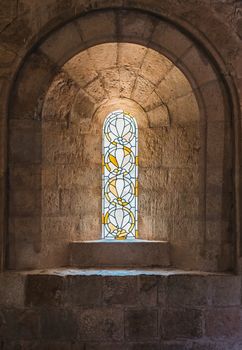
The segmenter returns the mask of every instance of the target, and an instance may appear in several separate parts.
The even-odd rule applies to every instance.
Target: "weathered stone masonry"
[[[205,0],[102,0],[98,1],[88,0],[0,0],[0,270],[0,349],[114,350],[242,350],[241,289],[241,104],[242,74],[241,20],[242,6],[239,1]],[[85,270],[68,267],[70,241],[100,239],[101,176],[100,167],[102,121],[115,106],[127,107],[137,117],[140,133],[139,143],[140,165],[140,238],[169,241],[171,269],[145,270]]]

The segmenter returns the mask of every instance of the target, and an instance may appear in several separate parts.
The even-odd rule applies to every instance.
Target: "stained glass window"
[[[103,140],[102,171],[103,175],[102,218],[102,237],[105,239],[115,239],[119,240],[134,239],[138,237],[137,222],[137,207],[138,185],[138,132],[136,120],[128,113],[121,110],[117,110],[108,115],[103,126]]]

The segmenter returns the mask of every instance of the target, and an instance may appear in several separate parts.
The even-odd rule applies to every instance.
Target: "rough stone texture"
[[[201,310],[193,309],[177,309],[165,310],[162,315],[161,325],[162,329],[162,337],[165,339],[194,338],[198,338],[202,337],[203,333],[203,316]]]
[[[123,339],[123,327],[119,327],[123,322],[123,310],[114,306],[111,308],[106,308],[86,309],[80,312],[79,319],[79,330],[81,339],[85,341],[106,341],[114,340],[119,341]]]
[[[17,0],[0,0],[0,267],[27,268],[63,265],[68,261],[67,247],[70,240],[75,239],[98,238],[100,234],[99,209],[100,183],[98,133],[93,125],[100,127],[91,117],[101,103],[116,97],[136,98],[148,115],[141,121],[140,146],[143,155],[140,159],[140,233],[146,238],[169,238],[172,246],[172,262],[178,266],[208,270],[228,270],[239,266],[238,261],[241,254],[241,138],[242,74],[241,17],[242,9],[240,1],[206,0],[99,0]],[[25,275],[5,274],[0,277],[0,348],[4,350],[54,349],[181,350],[241,350],[241,284],[238,276],[135,276],[128,282],[120,276],[91,277],[75,276],[28,276],[25,290]],[[141,45],[128,51],[125,41]],[[94,146],[93,155],[85,148],[88,143]],[[87,185],[91,180],[97,184],[92,191]],[[95,45],[104,43],[110,46],[107,50]],[[150,158],[145,154],[146,146],[150,153]]]
[[[25,291],[25,277],[18,274],[12,273],[6,273],[0,275],[0,305],[4,305],[6,307],[20,307],[24,305]]]
[[[34,178],[29,178],[37,188],[43,188],[36,198],[34,191],[30,191],[18,181],[24,175],[20,168],[13,165],[10,177],[13,195],[11,209],[12,217],[10,221],[13,236],[17,235],[18,228],[12,224],[21,215],[33,215],[35,202],[41,204],[41,218],[42,236],[41,251],[34,266],[50,265],[56,255],[53,249],[51,229],[55,229],[59,244],[58,262],[67,263],[67,252],[63,249],[68,239],[100,239],[101,183],[101,140],[102,124],[105,117],[103,106],[93,115],[94,111],[105,97],[109,99],[114,109],[122,107],[129,110],[136,117],[140,131],[139,145],[140,151],[140,198],[139,196],[140,237],[146,239],[171,239],[173,215],[189,215],[191,207],[197,214],[199,202],[197,194],[193,196],[192,203],[189,197],[184,202],[184,194],[179,192],[183,189],[178,187],[175,194],[173,186],[164,194],[174,171],[174,166],[180,170],[189,165],[196,177],[199,150],[198,113],[194,95],[190,94],[180,98],[186,85],[190,86],[184,75],[166,58],[155,51],[142,46],[122,43],[118,45],[114,44],[105,44],[93,47],[77,55],[65,64],[62,73],[58,74],[51,85],[45,98],[42,113],[42,126],[41,145],[31,144],[35,149],[42,148],[42,164],[37,166],[38,171]],[[121,96],[115,83],[113,87],[117,93],[117,96],[108,82],[112,80],[111,70],[117,73],[117,83],[121,77],[119,72],[127,67],[136,74],[133,86],[128,97],[132,96],[149,110],[147,114],[130,100],[117,100],[112,98]],[[12,162],[36,162],[36,155],[30,151],[29,142],[23,159],[21,155],[21,148],[13,138],[14,152],[18,151],[19,155],[11,154]],[[164,89],[164,98],[169,105],[163,104],[163,91],[161,87],[154,101],[154,91],[159,82],[166,81],[169,86],[175,83],[176,89]],[[172,204],[173,198],[179,196],[183,212]],[[15,261],[10,260],[11,267],[22,262],[22,268],[30,267],[23,264],[23,259],[16,257]],[[29,176],[33,175],[33,165],[29,165]],[[163,209],[163,203],[169,202],[171,207]],[[22,205],[23,194],[25,198],[25,206]],[[14,130],[17,130],[18,124],[14,123]],[[159,72],[152,81],[155,72]],[[154,71],[153,64],[158,65]],[[140,61],[134,60],[140,56]],[[17,137],[22,140],[22,134]],[[179,181],[183,184],[183,178]],[[59,225],[61,220],[64,224]]]
[[[69,0],[58,4],[53,0],[48,1],[48,12],[45,3],[38,7],[23,0],[17,7],[4,6],[6,25],[1,33],[2,45],[0,55],[4,77],[10,77],[15,71],[26,51],[34,44],[36,49],[27,57],[14,86],[9,114],[15,124],[10,124],[10,209],[9,268],[20,268],[63,265],[68,261],[67,246],[70,239],[96,239],[100,237],[100,195],[101,177],[99,169],[101,148],[101,123],[98,128],[93,117],[99,106],[120,97],[133,98],[146,112],[146,124],[138,120],[140,132],[140,238],[169,239],[173,245],[172,262],[178,266],[215,270],[232,269],[233,255],[231,240],[233,233],[232,158],[232,141],[228,93],[223,82],[222,74],[231,90],[230,76],[237,82],[236,69],[241,77],[239,40],[240,30],[238,14],[240,10],[234,5],[223,4],[220,9],[215,2],[174,2],[158,2],[152,0],[148,5],[140,0],[110,2],[105,0],[98,3]],[[32,173],[34,163],[40,167],[35,179],[29,178],[41,190],[24,188],[21,184],[21,170],[27,166]],[[212,220],[218,222],[221,217],[225,218],[227,229],[216,233],[221,243],[207,247],[207,238],[210,234]],[[26,216],[36,222],[36,232],[30,236],[19,234],[17,221]],[[147,13],[128,9],[129,7],[151,10],[171,20],[169,23]],[[51,228],[57,222],[65,222],[69,225],[58,224],[54,237],[59,237],[58,244],[54,244],[51,237]],[[223,174],[213,189],[209,183],[215,172]],[[222,63],[206,38],[210,38],[221,54],[226,65]],[[110,6],[114,9],[91,12],[79,17],[80,14],[93,8],[104,8]],[[38,48],[36,40],[58,26],[59,29],[46,36]],[[90,172],[95,178],[95,184],[89,185]],[[175,180],[177,187],[175,191],[171,184]],[[76,19],[66,23],[74,14]],[[26,118],[29,124],[21,126]],[[177,21],[183,29],[178,31]],[[39,22],[35,20],[37,13],[40,18]],[[143,176],[149,170],[151,175]]]
[[[42,310],[41,315],[41,328],[40,335],[42,338],[56,340],[65,340],[76,339],[77,335],[78,328],[76,315],[74,314],[72,310],[64,309],[57,309],[51,308],[53,309]]]
[[[58,269],[18,273],[9,273],[3,274],[2,279],[8,280],[8,290],[11,295],[19,286],[19,280],[26,280],[26,284],[22,291],[26,303],[9,302],[9,298],[1,298],[0,315],[0,338],[2,349],[53,349],[74,350],[85,349],[100,350],[104,349],[135,350],[182,350],[240,350],[242,345],[241,292],[240,288],[241,277],[225,274],[216,275],[207,273],[189,272],[169,269],[165,270],[158,269],[154,270],[91,270],[65,269]],[[218,290],[226,291],[230,290],[228,300],[218,294]]]
[[[103,240],[98,241],[74,242],[70,243],[70,265],[77,267],[122,267],[165,267],[170,266],[170,247],[168,241],[153,241],[139,240],[135,242],[131,241],[112,242]]]
[[[153,340],[158,337],[158,310],[154,309],[128,309],[125,314],[125,334],[128,339],[133,340]]]

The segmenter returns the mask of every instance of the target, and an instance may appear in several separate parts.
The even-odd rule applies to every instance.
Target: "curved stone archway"
[[[232,204],[231,190],[232,182],[230,175],[232,167],[231,161],[233,150],[231,142],[231,130],[230,126],[231,116],[229,101],[223,81],[213,65],[204,53],[192,40],[182,33],[173,25],[150,14],[137,11],[108,10],[100,12],[96,11],[76,19],[53,33],[32,53],[28,57],[18,75],[10,108],[10,152],[9,156],[10,166],[17,164],[22,167],[28,164],[35,168],[37,185],[39,181],[39,168],[41,164],[42,134],[40,121],[43,101],[50,83],[55,75],[68,60],[79,52],[98,44],[109,42],[125,42],[143,45],[163,54],[169,58],[175,65],[181,69],[189,81],[196,97],[199,108],[201,143],[199,170],[201,175],[200,180],[200,192],[203,198],[199,212],[200,234],[203,244],[196,247],[192,253],[190,261],[195,258],[196,262],[194,266],[188,266],[189,262],[183,261],[187,253],[187,248],[186,244],[174,252],[174,261],[182,261],[184,267],[193,267],[203,269],[221,270],[232,268],[233,248],[231,234],[233,230],[231,226],[233,213],[230,208]],[[27,243],[21,240],[21,251],[29,250],[33,259],[29,267],[38,267],[39,261],[32,255],[41,251],[41,231],[31,237],[32,241]],[[31,210],[34,218],[39,217],[40,206],[33,205],[40,202],[41,188],[29,195],[24,215]],[[15,184],[11,180],[12,172],[10,172],[10,216],[19,217],[18,211],[21,205],[18,200],[18,191],[14,188]],[[10,253],[12,245],[13,256],[11,267],[21,267],[15,262],[16,236],[14,229],[14,219],[12,225],[10,221]],[[169,89],[167,84],[159,88],[163,93],[165,87]],[[208,251],[208,246],[212,246],[212,250]],[[102,32],[98,29],[102,25]]]

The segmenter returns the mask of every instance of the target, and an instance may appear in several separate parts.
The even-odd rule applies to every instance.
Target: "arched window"
[[[103,129],[103,145],[102,166],[103,178],[102,201],[102,239],[115,239],[119,240],[130,239],[138,238],[137,221],[137,217],[138,173],[138,133],[137,124],[134,118],[128,113],[121,110],[117,110],[108,115],[104,122]]]

